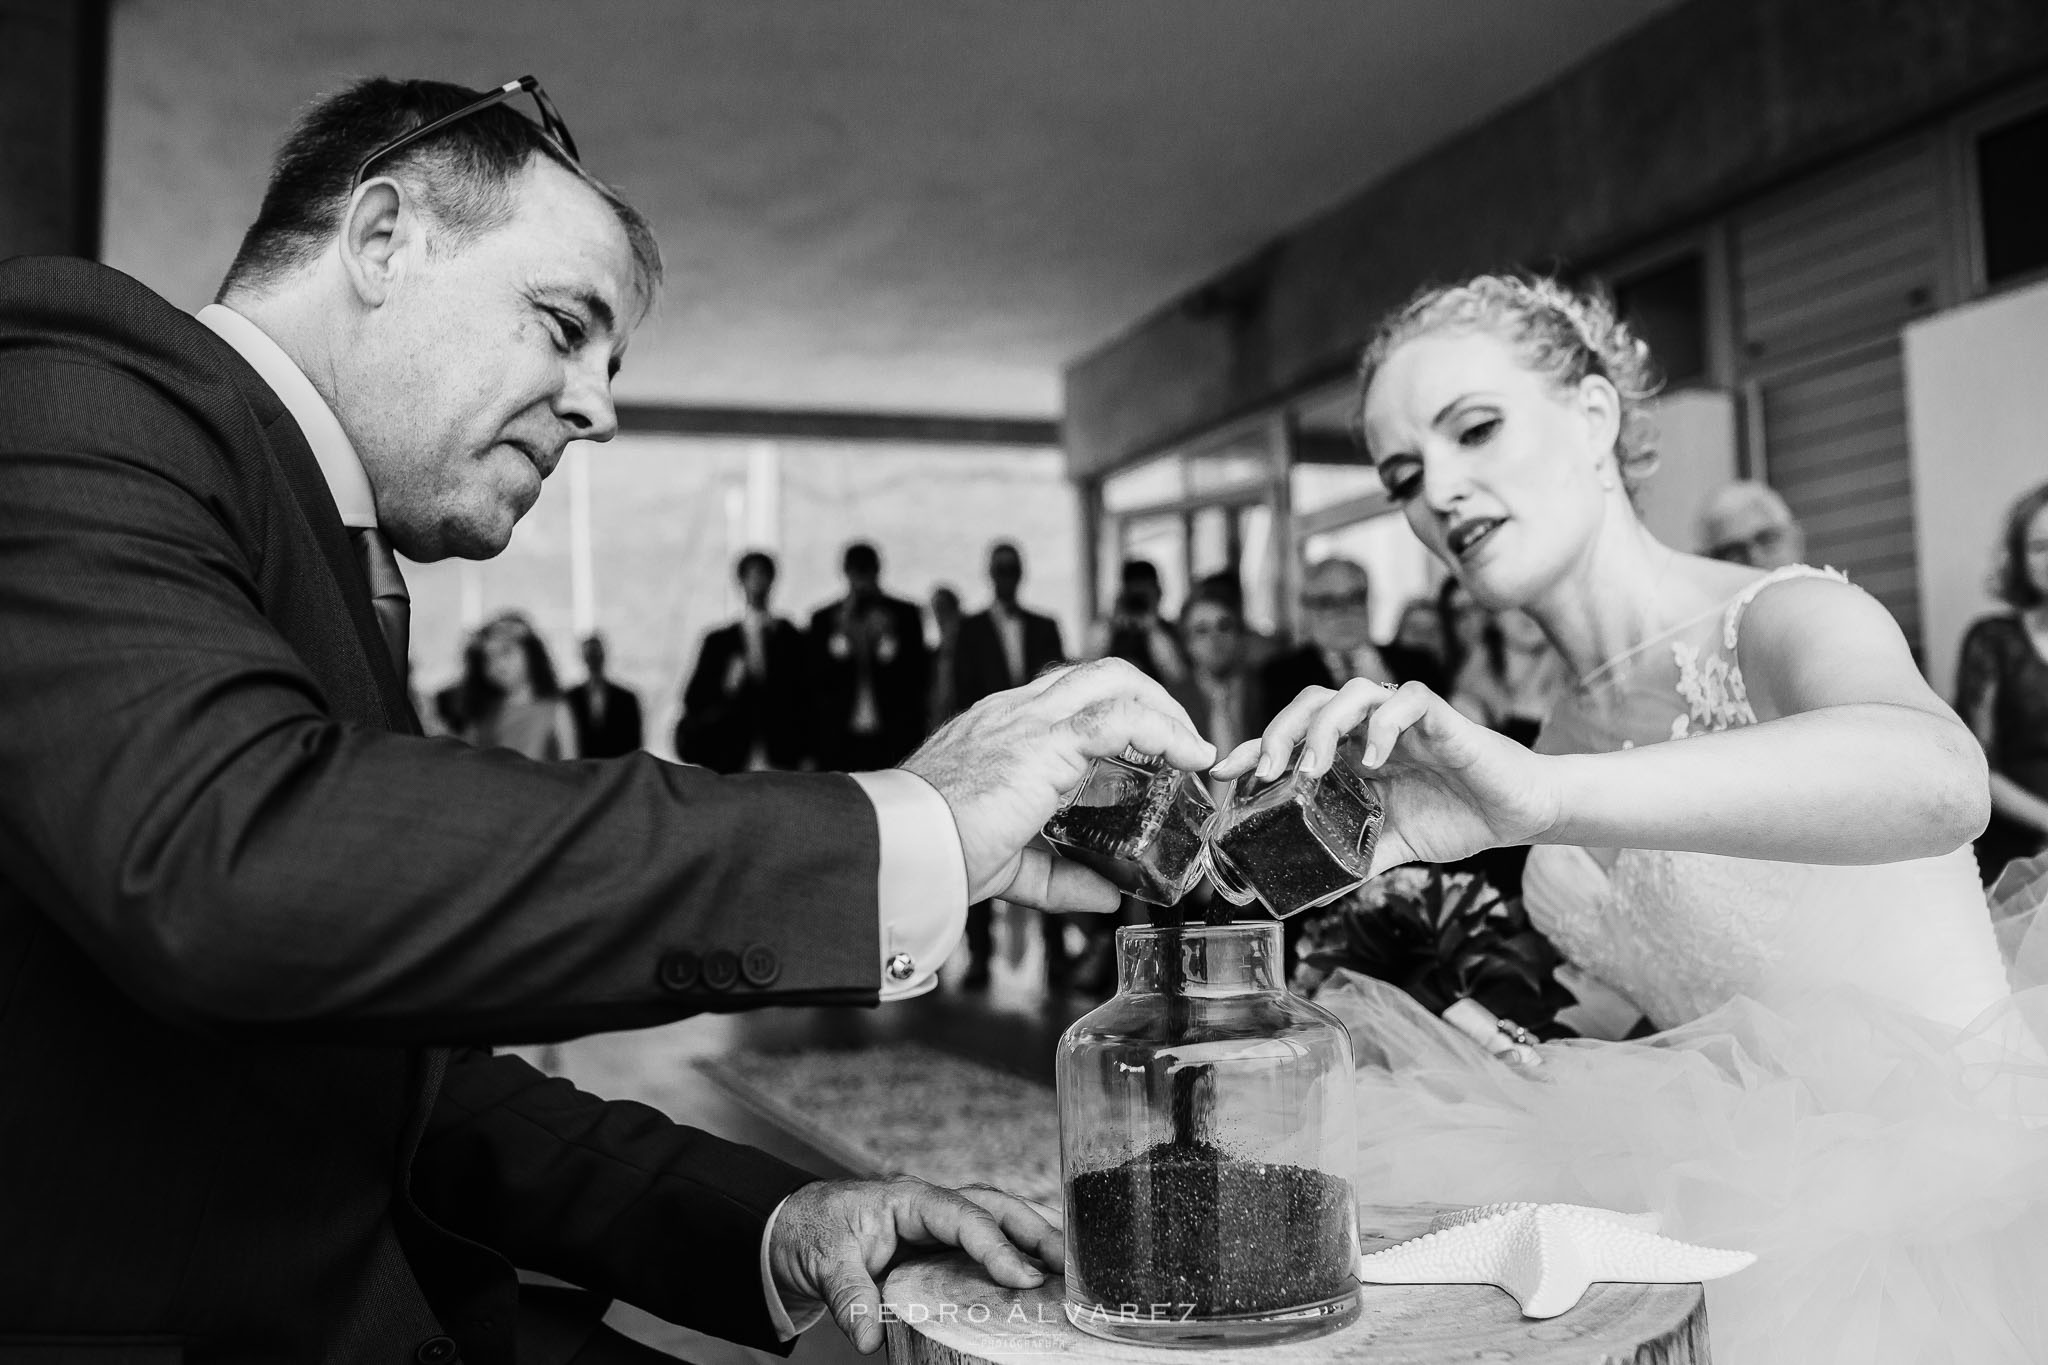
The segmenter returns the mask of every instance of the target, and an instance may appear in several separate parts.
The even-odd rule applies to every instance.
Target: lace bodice
[[[1630,998],[1660,1028],[1691,1020],[1741,994],[1765,1001],[1827,985],[1853,985],[1879,993],[1932,1018],[1962,1025],[2006,993],[2005,976],[1968,848],[1937,858],[1871,867],[1816,866],[1672,851],[1541,846],[1532,850],[1523,882],[1530,918],[1572,962]],[[1552,715],[1538,747],[1551,752],[1593,752],[1680,740],[1755,723],[1736,649],[1743,612],[1757,595],[1790,578],[1841,574],[1797,566],[1760,577],[1729,603],[1672,629],[1604,668]]]

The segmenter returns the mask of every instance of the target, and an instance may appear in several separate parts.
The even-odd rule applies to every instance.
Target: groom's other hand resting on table
[[[1201,739],[1182,707],[1155,681],[1122,659],[1108,659],[1052,670],[1022,687],[991,695],[947,723],[901,766],[930,783],[948,802],[958,829],[971,902],[996,897],[1043,910],[1114,913],[1119,894],[1107,880],[1032,843],[1068,793],[1082,781],[1090,761],[1134,747],[1188,771],[1205,768],[1216,759],[1213,745]]]
[[[1012,1289],[1033,1289],[1064,1268],[1063,1235],[1036,1208],[1017,1196],[976,1184],[953,1191],[903,1174],[884,1181],[821,1181],[792,1193],[778,1212],[767,1253],[774,1283],[797,1325],[805,1326],[825,1309],[860,1352],[873,1353],[883,1342],[879,1281],[906,1249],[939,1245],[959,1247],[973,1257],[997,1284]]]

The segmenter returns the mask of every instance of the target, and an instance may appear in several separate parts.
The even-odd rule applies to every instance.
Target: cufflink
[[[885,974],[889,981],[900,984],[909,980],[916,974],[916,964],[912,956],[904,952],[897,952],[890,956],[885,966]]]

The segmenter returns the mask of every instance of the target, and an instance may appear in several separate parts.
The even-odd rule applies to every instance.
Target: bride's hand
[[[1272,721],[1262,738],[1245,742],[1212,770],[1218,778],[1232,779],[1256,767],[1261,778],[1281,774],[1298,743],[1305,746],[1301,771],[1311,775],[1328,769],[1340,740],[1363,724],[1363,770],[1382,785],[1387,814],[1374,859],[1373,875],[1406,862],[1451,862],[1490,847],[1530,842],[1557,823],[1560,799],[1544,760],[1522,746],[1464,717],[1427,687],[1413,681],[1397,689],[1355,678],[1338,690],[1309,686]]]

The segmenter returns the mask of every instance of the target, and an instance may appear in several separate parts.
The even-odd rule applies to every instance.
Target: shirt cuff
[[[801,1321],[796,1320],[773,1278],[770,1253],[772,1233],[783,1206],[787,1201],[786,1196],[770,1215],[764,1227],[758,1254],[759,1274],[772,1325],[780,1341],[789,1341],[816,1324],[824,1316],[825,1309],[822,1303],[806,1300],[800,1301],[797,1311]]]
[[[966,923],[967,876],[959,836],[948,803],[930,784],[904,769],[851,774],[874,806],[879,836],[878,888],[880,1000],[889,1001],[924,994],[936,984],[936,972],[958,944]]]

